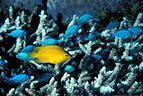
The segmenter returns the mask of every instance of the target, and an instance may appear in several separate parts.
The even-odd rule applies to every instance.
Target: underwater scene
[[[0,0],[0,96],[143,96],[143,0]]]

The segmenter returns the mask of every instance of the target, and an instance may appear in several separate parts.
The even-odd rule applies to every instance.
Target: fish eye
[[[68,55],[69,54],[65,54],[66,58]]]
[[[70,68],[70,70],[73,70],[73,68]]]

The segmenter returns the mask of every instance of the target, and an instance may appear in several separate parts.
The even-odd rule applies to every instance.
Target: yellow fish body
[[[30,52],[29,55],[29,59],[33,59],[35,62],[40,63],[48,63],[57,64],[62,63],[71,57],[70,56],[63,48],[62,48],[56,45],[48,45],[44,46],[36,47],[33,49],[33,52]]]

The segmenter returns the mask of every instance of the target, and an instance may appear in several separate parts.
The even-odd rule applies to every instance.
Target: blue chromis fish
[[[42,74],[37,78],[38,82],[47,82],[51,79],[52,75],[51,73],[44,73]]]
[[[138,35],[142,33],[143,33],[143,29],[137,26],[132,26],[134,27],[130,27],[129,26],[128,31],[132,32],[132,35]]]
[[[16,75],[13,77],[12,78],[8,78],[8,82],[16,83],[20,83],[21,84],[31,78],[29,75],[21,73],[21,74]]]
[[[23,61],[29,61],[30,59],[29,58],[29,54],[26,52],[21,52],[17,54],[16,57],[17,58]]]
[[[76,69],[74,67],[70,65],[66,65],[65,70],[64,68],[65,72],[66,72],[70,73],[74,71]]]
[[[94,54],[90,55],[91,59],[96,62],[101,60],[102,58],[102,56],[97,54]]]
[[[104,48],[100,54],[100,56],[101,56],[103,60],[107,60],[109,56],[111,49],[112,48],[106,48],[105,50]]]
[[[20,52],[31,52],[35,46],[31,45],[27,45],[29,46],[25,46]]]
[[[133,34],[129,31],[125,29],[120,29],[122,30],[119,30],[115,33],[112,35],[111,39],[114,37],[120,38],[124,40],[131,37],[132,35]]]
[[[133,26],[135,27],[130,27],[127,29],[123,29],[119,30],[115,33],[112,35],[111,39],[114,37],[120,38],[124,40],[128,38],[131,38],[136,35],[136,36],[142,33],[143,33],[143,29],[137,26]]]
[[[24,30],[20,29],[16,29],[10,32],[11,33],[6,33],[6,36],[13,36],[11,37],[16,38],[24,36],[26,33]]]
[[[87,41],[95,38],[95,34],[91,33],[86,33],[82,34],[77,36],[79,37],[75,38],[76,41],[81,41],[79,40],[86,41]]]
[[[77,66],[77,63],[74,61],[72,61],[71,64],[73,66]]]
[[[104,29],[105,30],[110,30],[118,27],[120,23],[117,21],[113,21],[109,23]]]
[[[87,23],[91,20],[94,19],[92,15],[90,14],[85,14],[81,16],[75,21],[78,23]]]
[[[59,37],[59,39],[67,37],[72,37],[70,36],[76,35],[80,27],[80,25],[71,25],[65,32],[65,34],[63,36]]]
[[[56,44],[57,42],[57,40],[53,38],[49,38],[47,39],[43,40],[45,41],[39,41],[39,44],[52,45]]]
[[[34,47],[32,52],[21,52],[16,55],[17,58],[24,61],[34,60],[36,63],[48,63],[57,64],[62,63],[71,57],[64,49],[56,45],[46,45],[44,46]]]
[[[4,60],[0,59],[0,66],[3,66],[6,62]]]

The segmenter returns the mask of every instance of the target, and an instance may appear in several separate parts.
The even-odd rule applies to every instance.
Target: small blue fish
[[[33,75],[34,71],[32,68],[27,68],[27,73],[31,75]]]
[[[65,38],[64,41],[66,43],[68,43],[69,39],[67,38]]]
[[[11,37],[16,38],[24,36],[26,33],[24,30],[20,29],[16,29],[10,32],[11,33],[6,33],[6,36],[13,36]]]
[[[50,38],[46,39],[44,41],[40,41],[39,44],[51,45],[55,45],[57,42],[57,40],[53,38]]]
[[[31,45],[29,45],[25,47],[19,52],[31,52],[35,46]]]
[[[88,39],[90,40],[94,38],[95,38],[95,34],[92,33],[88,33]]]
[[[93,61],[97,62],[102,59],[102,56],[97,54],[93,54],[89,56],[93,59]]]
[[[74,67],[70,65],[66,65],[65,70],[64,68],[65,72],[66,72],[70,73],[74,71],[76,69]]]
[[[138,35],[142,33],[143,33],[143,29],[137,26],[132,27],[128,28],[128,31],[132,32],[132,35]]]
[[[37,78],[38,82],[47,82],[51,79],[52,75],[51,73],[44,73],[42,74]]]
[[[56,43],[61,44],[62,43],[62,39],[60,39],[56,41],[58,42]]]
[[[74,39],[78,42],[80,40],[81,40],[80,34],[77,38]]]
[[[73,66],[77,66],[77,63],[74,61],[72,61],[71,64]]]
[[[69,42],[70,46],[74,46],[74,43],[71,41]]]
[[[8,79],[8,82],[16,83],[20,83],[21,84],[31,78],[30,77],[30,76],[26,74],[17,74],[19,75],[15,75],[14,77]]]
[[[101,55],[104,55],[110,52],[111,48],[108,48],[104,49],[101,53]]]
[[[129,31],[125,29],[120,29],[122,30],[119,30],[115,33],[112,35],[111,39],[114,37],[120,38],[124,40],[131,37],[132,35],[133,34]]]
[[[17,54],[16,57],[17,58],[23,61],[29,61],[29,57],[28,53],[24,52],[21,52]]]
[[[102,59],[107,59],[110,53],[111,49],[112,48],[107,48],[103,50],[100,55],[102,56]]]
[[[59,37],[59,39],[67,37],[72,37],[70,36],[76,35],[80,27],[79,25],[71,25],[65,32],[65,34],[63,36]]]
[[[85,14],[81,16],[75,21],[78,23],[88,23],[90,19],[91,21],[93,19],[93,16],[90,14]]]
[[[3,66],[6,62],[4,60],[0,59],[0,66]]]
[[[139,28],[141,27],[133,26],[135,27],[131,27],[126,30],[127,29],[122,29],[117,31],[117,32],[112,35],[111,39],[115,36],[118,38],[122,38],[123,40],[128,38],[132,38],[133,36],[141,34],[143,31],[143,29]]]
[[[118,27],[120,23],[117,21],[113,21],[109,23],[104,29],[105,30],[110,30]]]
[[[91,33],[87,33],[83,34],[77,36],[79,37],[75,38],[76,41],[82,40],[87,41],[95,38],[95,34]]]

